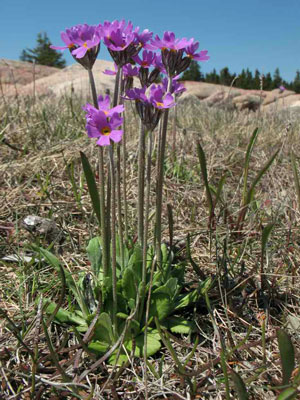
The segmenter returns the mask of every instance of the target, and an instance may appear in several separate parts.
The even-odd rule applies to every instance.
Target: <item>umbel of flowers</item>
[[[93,104],[87,104],[82,108],[86,113],[86,130],[89,137],[96,139],[96,143],[99,147],[99,209],[95,211],[100,221],[103,279],[103,296],[105,296],[105,282],[112,282],[112,316],[114,329],[116,329],[118,303],[117,288],[117,251],[120,256],[120,265],[124,266],[124,248],[130,239],[128,233],[126,190],[126,134],[124,130],[124,101],[134,101],[140,122],[138,169],[137,240],[142,252],[142,284],[134,313],[142,314],[145,295],[148,240],[152,156],[153,150],[153,134],[157,135],[156,182],[155,238],[156,242],[156,264],[159,269],[162,265],[161,245],[162,241],[162,199],[164,176],[164,165],[169,109],[176,106],[176,97],[186,89],[177,81],[179,75],[189,67],[191,60],[204,61],[209,59],[206,49],[198,52],[199,43],[193,39],[177,38],[173,32],[165,31],[162,38],[147,30],[140,31],[138,27],[134,28],[131,22],[117,21],[111,22],[106,21],[102,24],[90,26],[86,24],[73,26],[60,34],[65,46],[50,46],[55,49],[69,50],[75,60],[88,70],[93,100]],[[97,95],[92,69],[100,50],[100,42],[106,46],[114,62],[114,71],[108,70],[104,73],[116,76],[113,99]],[[104,168],[106,160],[109,165],[109,176],[105,177]],[[134,77],[139,77],[140,87],[133,87]],[[159,126],[158,133],[154,130]],[[161,77],[161,83],[156,82]]]

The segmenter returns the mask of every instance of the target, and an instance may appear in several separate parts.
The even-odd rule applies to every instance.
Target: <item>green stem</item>
[[[111,188],[111,232],[112,254],[112,278],[113,300],[113,321],[114,333],[117,334],[117,316],[116,318],[117,310],[117,285],[116,262],[116,194],[115,187],[116,189],[115,174],[114,158],[113,151],[113,145],[109,145],[110,166]]]
[[[142,121],[140,124],[139,151],[138,156],[138,240],[140,245],[143,246],[144,223],[144,201],[145,169],[145,131]]]
[[[120,145],[118,142],[117,147],[117,152],[116,173],[116,177],[117,199],[117,203],[118,223],[119,243],[119,247],[121,258],[121,263],[124,268],[124,248],[123,225],[122,208],[121,185],[121,154]],[[121,103],[121,97],[122,75],[122,67],[119,67],[116,79],[115,86],[114,98],[113,107]]]
[[[148,234],[149,222],[149,218],[150,200],[151,178],[152,151],[153,147],[153,143],[152,132],[149,132],[149,141],[147,158],[146,181],[146,191],[145,218],[144,224],[143,247],[143,258],[142,281],[144,285],[146,282],[146,277],[147,255]]]
[[[144,309],[144,304],[146,285],[147,263],[148,238],[149,218],[150,199],[151,179],[151,167],[153,143],[152,136],[152,132],[149,132],[149,142],[147,158],[146,182],[146,199],[145,212],[144,231],[143,236],[142,259],[142,288],[140,305],[139,314],[139,320],[141,320]],[[149,289],[151,292],[151,285]]]
[[[164,172],[164,163],[166,142],[168,121],[169,109],[165,109],[163,116],[162,126],[161,131],[161,136],[159,149],[158,156],[158,172],[156,190],[156,252],[158,264],[161,268],[162,258],[161,253],[162,231],[161,220],[162,222],[162,196],[163,192]],[[171,87],[172,81],[172,77],[169,77],[167,92],[169,92]]]
[[[105,278],[108,273],[109,257],[108,250],[109,248],[105,217],[105,187],[104,172],[103,149],[100,145],[99,148],[99,176],[100,198],[100,211],[101,239],[103,254],[103,273]],[[88,69],[89,78],[93,100],[95,108],[99,109],[98,104],[95,82],[93,74],[91,69]]]
[[[127,193],[127,185],[126,164],[127,157],[126,142],[126,127],[125,118],[125,114],[124,112],[123,120],[123,124],[122,129],[123,127],[122,148],[122,164],[123,184],[123,190],[124,208],[124,212],[125,232],[125,239],[127,243],[129,242],[128,215]]]

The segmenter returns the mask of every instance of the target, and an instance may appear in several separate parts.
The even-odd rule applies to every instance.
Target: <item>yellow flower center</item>
[[[102,135],[108,136],[110,134],[111,130],[108,126],[104,126],[106,127],[103,127],[101,131]]]
[[[85,48],[89,47],[87,46],[87,42],[86,41],[83,45],[83,47],[87,47]]]
[[[148,65],[149,64],[145,61],[143,61],[142,64],[143,67],[147,67]]]
[[[163,107],[164,105],[164,104],[160,102],[156,102],[157,106]]]

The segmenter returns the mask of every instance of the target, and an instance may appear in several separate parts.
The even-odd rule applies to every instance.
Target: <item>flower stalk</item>
[[[105,215],[106,215],[105,204],[105,188],[104,171],[103,148],[99,146],[98,156],[99,162],[99,177],[100,211],[100,218],[101,224],[100,228],[101,234],[101,241],[103,253],[103,272],[105,278],[108,275],[109,261],[109,254],[108,237],[107,233]],[[93,101],[95,108],[99,109],[96,90],[95,82],[92,70],[88,69],[89,78],[91,89]]]
[[[161,267],[162,261],[161,251],[162,233],[162,197],[163,193],[164,171],[164,166],[165,152],[167,132],[169,109],[165,109],[164,111],[161,128],[161,135],[159,140],[158,153],[157,183],[156,186],[156,221],[155,226],[156,248],[156,253],[158,265]],[[167,91],[169,92],[171,88],[172,82],[172,77],[169,77]]]

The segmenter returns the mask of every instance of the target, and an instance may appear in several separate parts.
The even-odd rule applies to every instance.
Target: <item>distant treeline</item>
[[[230,73],[228,66],[221,69],[219,73],[214,68],[212,72],[204,74],[201,71],[200,66],[197,62],[193,60],[188,70],[185,71],[181,79],[186,80],[201,81],[210,83],[221,84],[228,86],[230,86],[234,80],[234,86],[245,89],[260,89],[262,84],[263,90],[272,90],[283,86],[287,89],[295,91],[296,93],[300,93],[300,70],[297,70],[294,81],[288,82],[283,79],[280,74],[279,68],[276,68],[273,75],[270,73],[262,73],[257,68],[253,74],[248,68],[242,70],[240,74]]]

